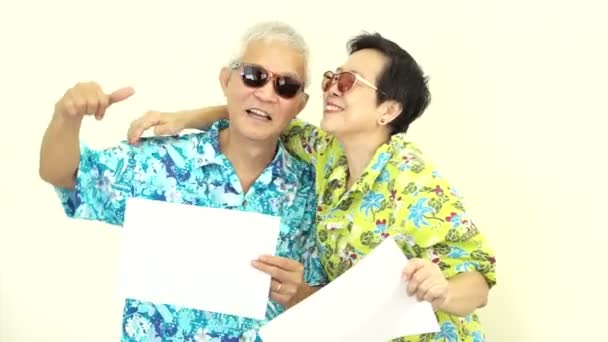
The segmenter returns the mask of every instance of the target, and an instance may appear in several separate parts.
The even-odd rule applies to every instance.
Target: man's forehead
[[[281,74],[290,74],[304,80],[307,61],[301,52],[289,46],[287,43],[279,41],[255,41],[248,44],[242,56],[242,61],[246,63],[252,63],[260,65],[266,68],[270,71]]]

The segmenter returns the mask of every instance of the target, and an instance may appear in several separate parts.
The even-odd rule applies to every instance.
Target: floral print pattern
[[[312,287],[325,284],[326,280],[316,247],[314,173],[310,166],[294,158],[280,145],[274,159],[262,173],[247,192],[243,193],[238,177],[230,162],[220,151],[218,138],[221,130],[227,127],[227,121],[217,123],[206,132],[184,135],[179,137],[145,138],[139,146],[132,146],[123,142],[116,147],[95,151],[81,144],[81,158],[75,190],[56,188],[68,217],[101,221],[119,226],[123,224],[126,198],[133,197],[218,208],[257,212],[281,217],[280,233],[276,254],[301,262],[305,267],[305,279]],[[122,341],[191,341],[238,342],[259,340],[257,330],[266,322],[284,311],[283,307],[272,300],[268,300],[267,317],[263,321],[163,304],[145,302],[134,299],[127,299],[124,308],[123,318]]]
[[[343,148],[335,138],[319,129],[300,120],[294,120],[282,138],[288,150],[303,160],[314,165],[316,170],[317,212],[317,232],[322,264],[331,282],[355,264],[387,237],[393,237],[408,258],[426,258],[437,264],[448,279],[460,273],[476,270],[483,274],[491,287],[495,284],[495,257],[477,227],[467,213],[460,195],[423,156],[413,143],[406,141],[404,134],[394,134],[390,141],[379,148],[362,175],[347,189],[348,166]],[[485,340],[483,329],[476,314],[461,318],[442,312],[436,312],[441,329],[438,333],[415,336],[406,336],[393,340],[404,342],[451,341],[480,342]]]

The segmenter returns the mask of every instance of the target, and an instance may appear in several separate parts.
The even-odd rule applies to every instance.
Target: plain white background
[[[606,246],[606,175],[605,150],[607,67],[605,10],[599,2],[583,1],[557,3],[553,1],[363,1],[356,5],[351,1],[296,2],[278,1],[229,1],[210,5],[202,1],[136,1],[101,0],[14,1],[2,0],[0,7],[0,102],[2,106],[1,162],[0,285],[0,341],[118,341],[122,304],[115,292],[119,230],[103,224],[65,219],[52,189],[38,179],[37,168],[39,144],[56,100],[78,80],[97,80],[108,91],[127,84],[136,87],[135,97],[111,109],[103,122],[86,121],[81,136],[95,147],[109,146],[124,138],[129,122],[149,109],[173,110],[223,102],[217,79],[220,67],[227,61],[246,27],[260,20],[279,19],[289,22],[302,32],[313,50],[311,100],[301,117],[317,124],[321,115],[319,82],[322,72],[344,62],[346,39],[364,30],[377,31],[399,43],[416,57],[430,77],[433,102],[423,118],[412,127],[410,136],[466,196],[469,209],[497,252],[499,283],[491,294],[489,306],[480,311],[491,342],[602,340],[603,314],[606,303],[602,246]]]

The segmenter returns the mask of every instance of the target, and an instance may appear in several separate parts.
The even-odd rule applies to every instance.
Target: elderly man
[[[289,26],[279,23],[263,23],[252,27],[244,37],[240,55],[220,72],[220,83],[226,98],[231,120],[218,122],[207,131],[183,136],[144,139],[137,147],[124,142],[115,147],[95,151],[78,142],[82,118],[88,114],[102,120],[108,107],[131,96],[134,90],[127,87],[106,95],[96,83],[76,84],[56,104],[54,114],[43,139],[40,158],[40,177],[55,186],[68,216],[123,225],[126,198],[134,197],[188,204],[258,212],[281,217],[281,231],[275,256],[263,256],[252,265],[272,275],[271,289],[266,319],[270,320],[311,293],[326,280],[315,249],[315,210],[314,173],[310,167],[291,156],[279,142],[280,134],[304,107],[307,101],[304,85],[306,81],[308,52],[303,39]],[[136,299],[127,299],[124,307],[122,341],[252,341],[258,338],[257,331],[265,322],[252,319],[140,301]]]

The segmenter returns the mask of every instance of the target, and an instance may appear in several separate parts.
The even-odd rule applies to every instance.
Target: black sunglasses
[[[272,72],[259,65],[253,64],[235,63],[230,66],[234,70],[242,68],[241,75],[241,79],[246,86],[253,88],[261,88],[271,80],[273,80],[273,86],[276,94],[285,99],[290,99],[294,97],[303,90],[303,84],[292,76],[284,75],[280,75]]]

